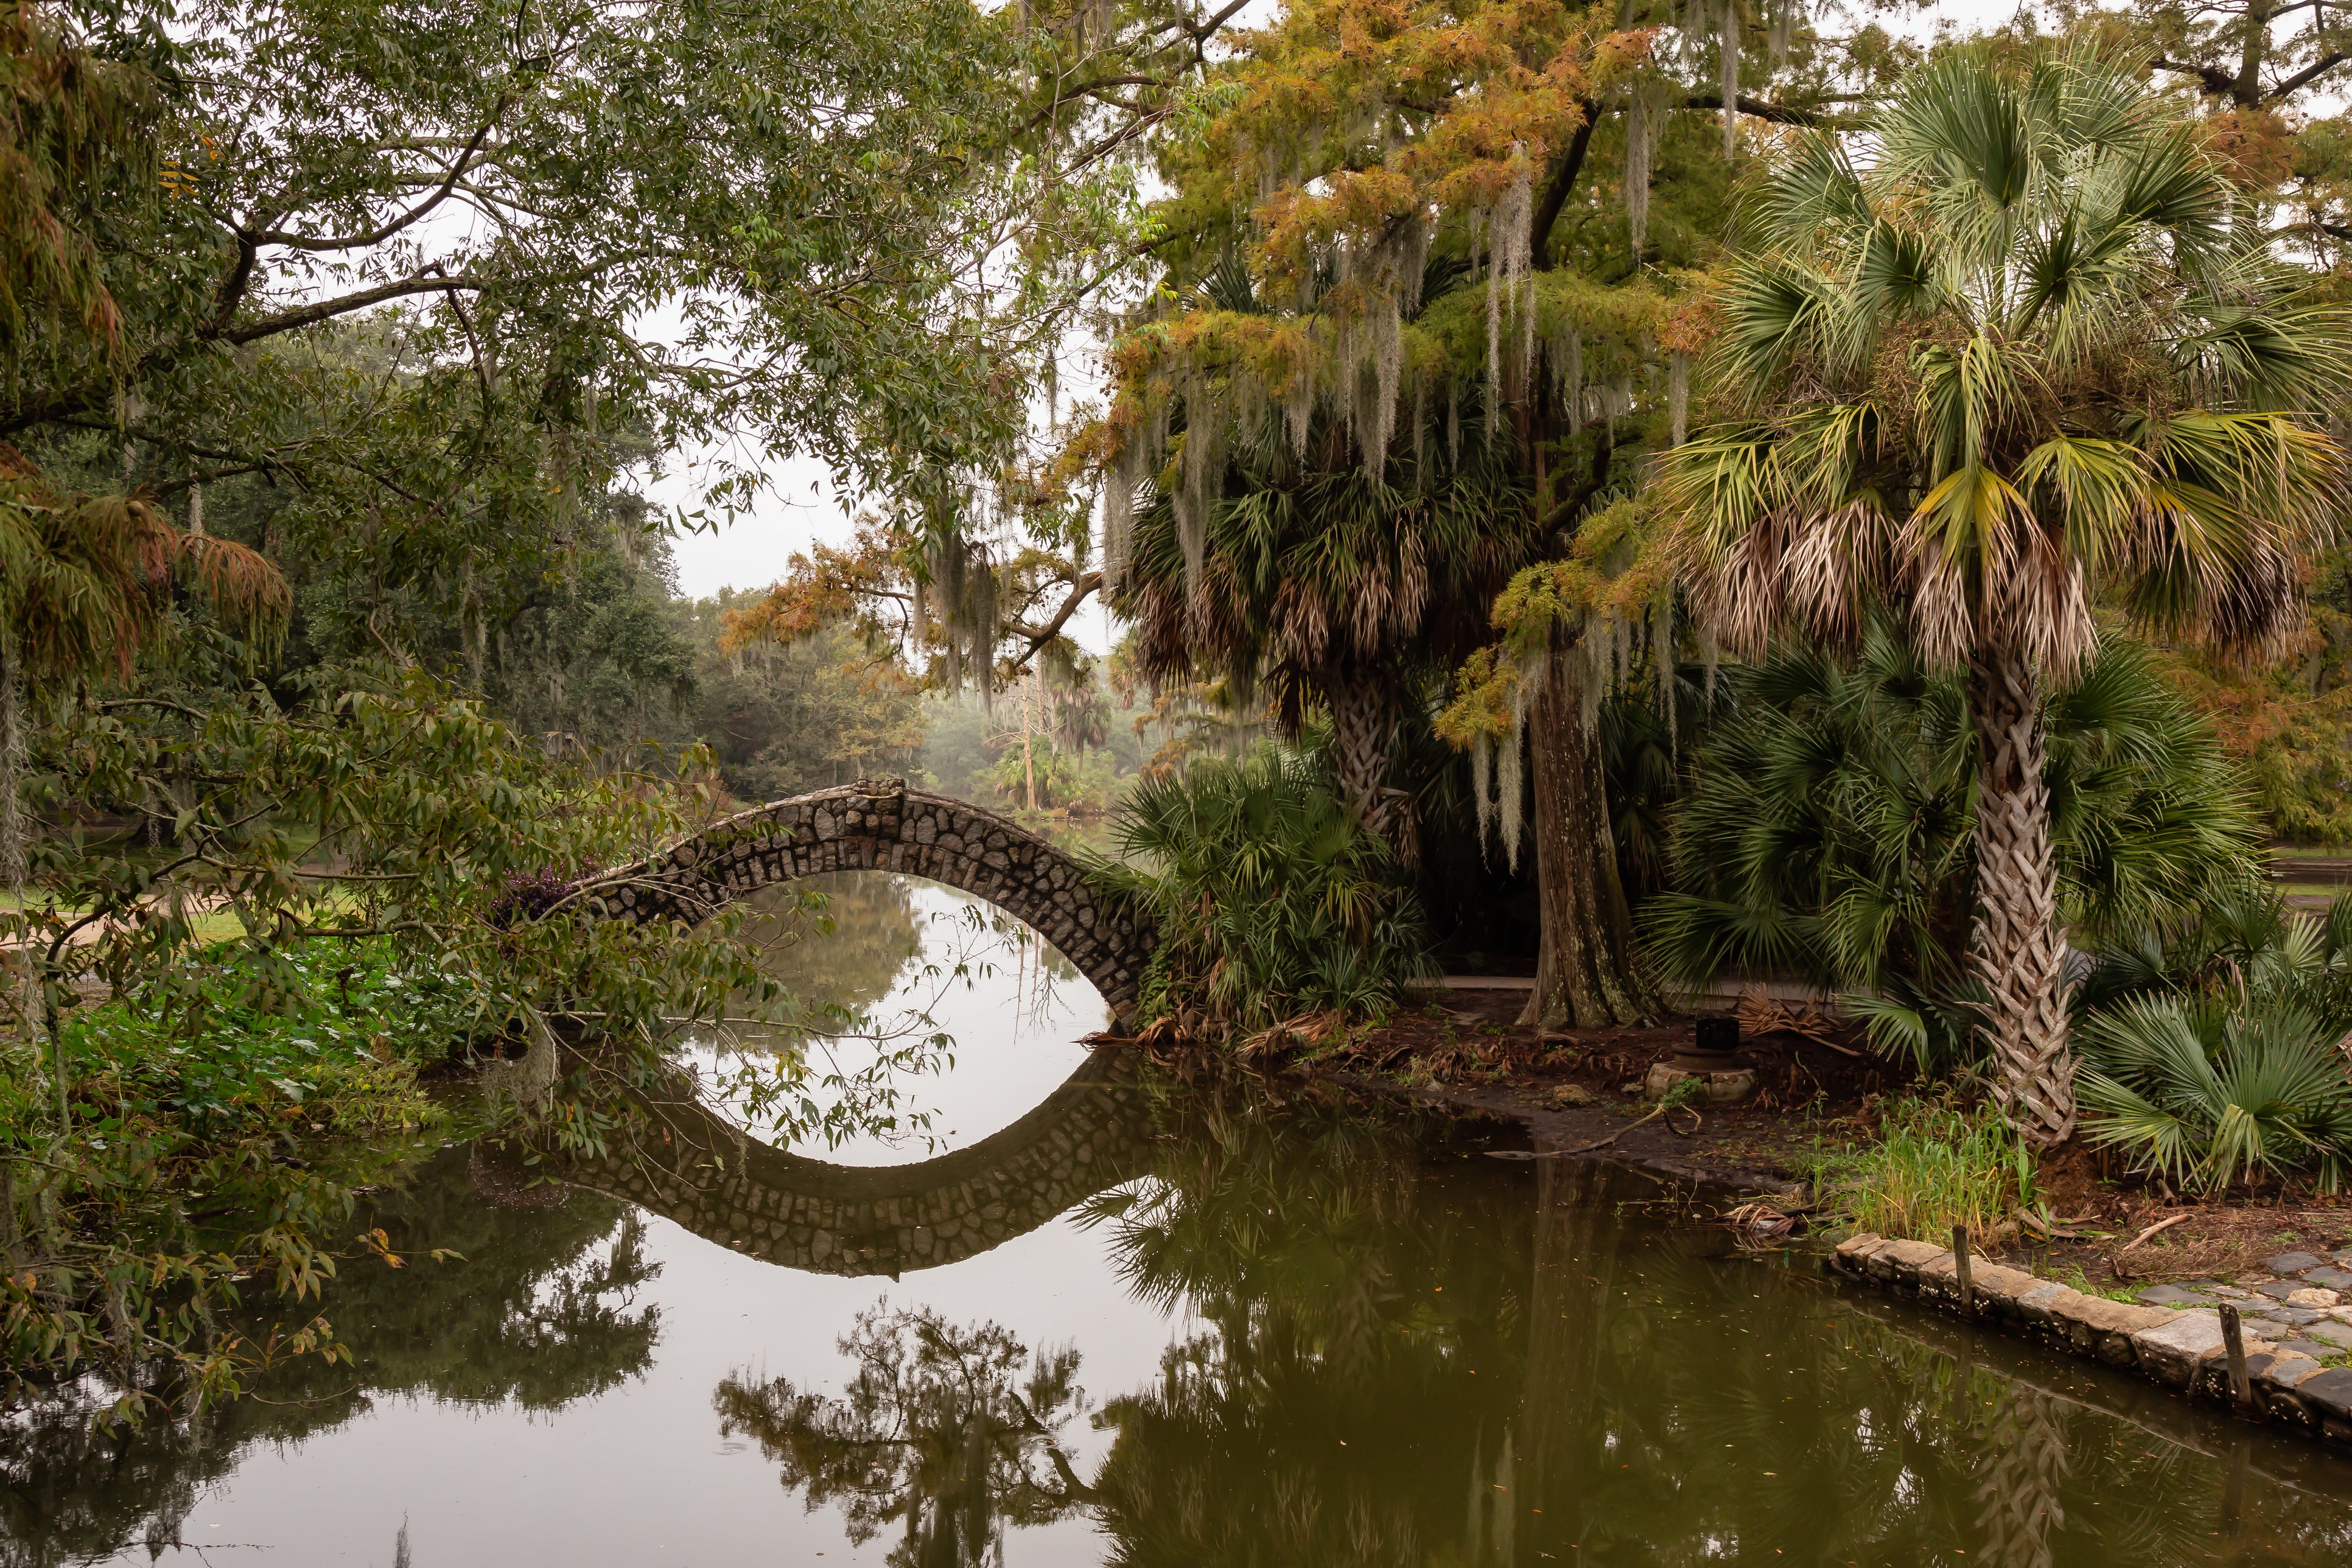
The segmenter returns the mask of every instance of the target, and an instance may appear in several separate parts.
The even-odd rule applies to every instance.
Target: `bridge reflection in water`
[[[1030,1113],[969,1147],[916,1163],[877,1167],[838,1165],[781,1150],[750,1137],[692,1100],[661,1103],[646,1125],[668,1136],[642,1136],[622,1159],[570,1173],[574,1184],[620,1197],[740,1254],[796,1269],[847,1276],[897,1275],[961,1261],[1047,1224],[1091,1196],[1149,1172],[1154,1149],[1150,1115],[1130,1057],[1099,1049]]]

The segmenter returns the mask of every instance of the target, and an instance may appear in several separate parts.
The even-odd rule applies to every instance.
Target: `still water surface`
[[[359,1365],[301,1376],[191,1424],[96,1441],[28,1415],[0,1427],[0,1563],[467,1564],[962,1564],[2114,1563],[2352,1562],[2352,1477],[2343,1460],[2196,1410],[2137,1383],[1832,1288],[1809,1254],[1744,1253],[1655,1181],[1597,1164],[1486,1160],[1507,1131],[1235,1085],[1154,1083],[1074,1042],[1102,1021],[1098,998],[1030,947],[972,951],[965,900],[929,885],[866,875],[835,887],[841,931],[778,952],[780,971],[850,1005],[919,1005],[955,1036],[955,1065],[926,1086],[932,1137],[813,1152],[870,1182],[880,1166],[1071,1145],[1103,1190],[1038,1184],[1044,1207],[1074,1206],[1016,1235],[940,1246],[941,1265],[887,1275],[780,1268],[589,1189],[520,1191],[477,1150],[447,1148],[380,1207],[397,1246],[455,1247],[465,1262],[350,1271],[328,1304]],[[1040,1101],[1088,1108],[1066,1129],[1030,1112]]]

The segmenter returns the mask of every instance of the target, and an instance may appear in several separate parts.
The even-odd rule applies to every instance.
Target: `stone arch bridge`
[[[1130,1016],[1154,937],[1148,914],[1102,885],[1097,874],[1060,849],[1003,816],[967,803],[908,789],[900,779],[875,779],[764,805],[722,820],[657,856],[587,880],[574,890],[601,915],[646,922],[667,920],[698,924],[734,900],[762,886],[839,869],[892,870],[938,880],[984,900],[1033,927],[1092,983],[1118,1019]]]
[[[635,1203],[734,1251],[799,1270],[846,1276],[889,1275],[961,1261],[1050,1222],[1090,1196],[1150,1172],[1155,1148],[1153,1119],[1129,1058],[1099,1049],[1034,1110],[968,1148],[909,1165],[853,1168],[800,1156],[750,1138],[688,1097],[652,1103],[635,1147],[611,1161],[566,1172],[566,1181]]]

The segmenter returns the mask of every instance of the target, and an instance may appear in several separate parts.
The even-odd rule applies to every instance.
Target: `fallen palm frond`
[[[1738,1242],[1744,1247],[1759,1247],[1784,1239],[1796,1233],[1805,1222],[1803,1215],[1790,1213],[1763,1200],[1751,1200],[1737,1205],[1724,1214],[1723,1220],[1735,1227]]]
[[[1753,1036],[1784,1033],[1844,1051],[1837,1037],[1844,1032],[1843,1025],[1825,1009],[1811,1004],[1788,1005],[1775,1000],[1759,990],[1750,990],[1742,994],[1734,1011],[1744,1034]]]

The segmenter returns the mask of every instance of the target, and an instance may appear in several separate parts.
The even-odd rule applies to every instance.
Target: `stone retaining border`
[[[2325,1365],[2313,1350],[2330,1354],[2352,1343],[2352,1308],[2338,1304],[2336,1292],[2312,1276],[2352,1279],[2313,1254],[2287,1254],[2270,1260],[2277,1278],[2235,1287],[2210,1281],[2192,1289],[2157,1287],[2144,1292],[2177,1304],[2128,1303],[2092,1295],[1974,1257],[1970,1258],[1971,1293],[1977,1320],[2148,1378],[2189,1395],[2230,1403],[2229,1375],[2218,1309],[2221,1300],[2244,1300],[2243,1345],[2253,1399],[2244,1413],[2341,1444],[2352,1445],[2352,1367]],[[1929,1243],[1862,1233],[1840,1243],[1829,1262],[1833,1272],[1954,1313],[1962,1312],[1954,1253]],[[2265,1327],[2282,1333],[2278,1341],[2256,1337]],[[2299,1330],[2320,1333],[2317,1340],[2297,1338]]]

